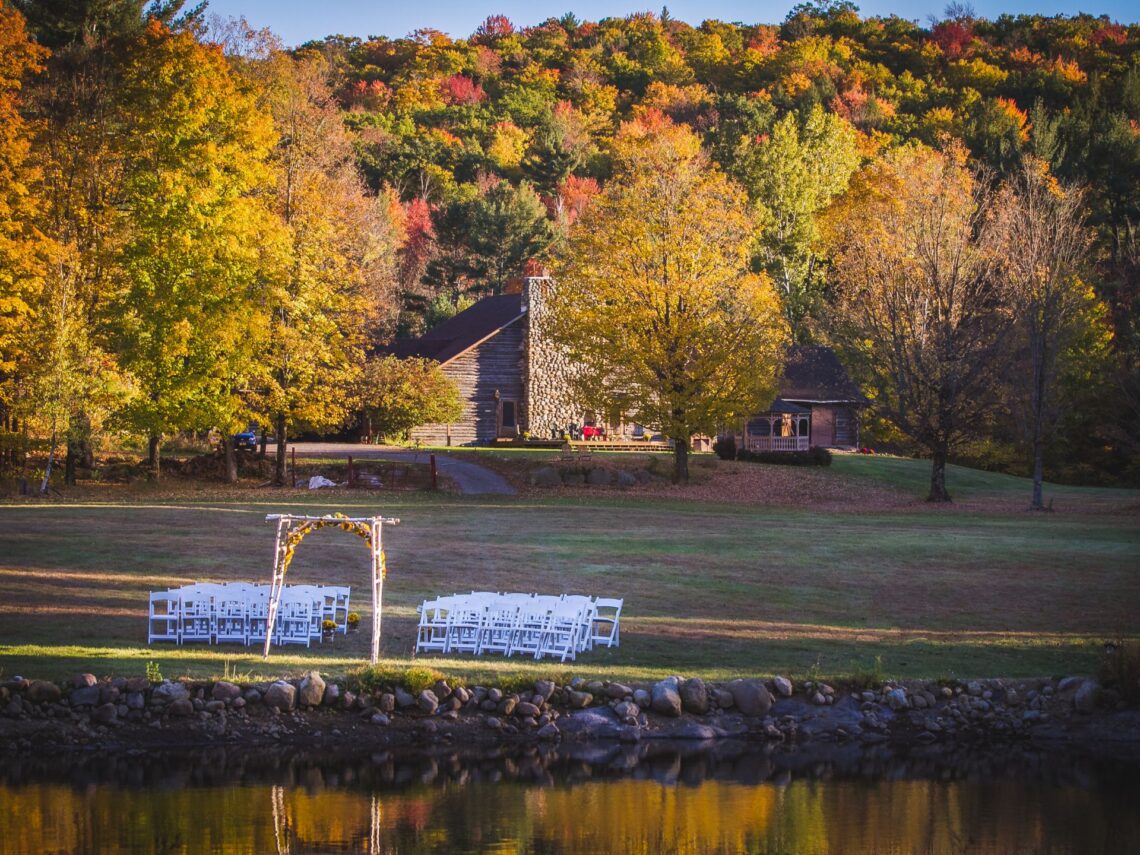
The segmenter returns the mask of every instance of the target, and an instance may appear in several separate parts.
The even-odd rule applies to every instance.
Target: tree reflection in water
[[[888,747],[816,746],[794,750],[771,750],[729,742],[706,746],[648,741],[637,745],[540,746],[526,751],[383,753],[366,756],[299,750],[213,750],[188,754],[7,759],[0,774],[0,852],[218,852],[222,853],[527,851],[632,853],[785,852],[1126,852],[1140,849],[1140,794],[1136,761],[1082,759],[1052,750],[1011,749],[950,752],[928,747],[900,751]]]

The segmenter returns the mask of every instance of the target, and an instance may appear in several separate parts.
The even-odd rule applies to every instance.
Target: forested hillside
[[[491,16],[466,40],[426,28],[400,40],[333,37],[303,46],[324,56],[336,75],[338,95],[356,134],[361,168],[373,189],[396,188],[402,203],[405,240],[400,253],[400,334],[419,332],[479,294],[501,289],[505,275],[548,242],[557,243],[608,177],[610,141],[623,121],[655,111],[698,132],[715,163],[744,186],[755,205],[758,238],[754,264],[774,277],[797,341],[828,341],[833,311],[827,250],[816,223],[858,168],[911,141],[940,149],[958,139],[995,182],[1019,170],[1026,155],[1042,158],[1059,180],[1085,189],[1083,217],[1093,233],[1084,274],[1104,305],[1112,359],[1080,369],[1064,420],[1068,442],[1056,461],[1073,477],[1119,457],[1137,432],[1140,288],[1140,28],[1093,17],[1004,16],[993,22],[950,7],[945,19],[924,27],[899,17],[863,19],[850,3],[802,5],[780,25],[704,22],[696,26],[652,13],[591,23],[570,15],[522,30],[501,16]],[[997,427],[970,451],[979,462],[1006,466],[1016,457],[1014,437]]]
[[[870,384],[874,351],[852,320],[852,238],[841,226],[868,215],[867,194],[912,175],[948,175],[928,165],[942,156],[970,173],[967,195],[991,194],[986,222],[1005,222],[1003,255],[1017,255],[1011,199],[1031,198],[1036,174],[1047,196],[1077,200],[1069,231],[1080,235],[1066,264],[1079,293],[1063,334],[1047,341],[1063,351],[1049,445],[1051,471],[1078,480],[1135,480],[1140,442],[1140,27],[1089,16],[977,18],[960,6],[925,27],[898,17],[864,19],[850,3],[804,4],[779,25],[676,21],[664,12],[590,22],[569,15],[524,29],[494,14],[466,39],[425,27],[403,39],[330,37],[285,52],[271,35],[165,3],[23,0],[3,10],[6,44],[1,91],[21,123],[5,125],[11,181],[0,218],[14,223],[0,248],[30,271],[5,305],[0,345],[9,434],[66,435],[74,456],[107,431],[142,432],[155,444],[177,430],[231,429],[250,417],[267,424],[329,428],[351,418],[353,372],[373,345],[395,335],[418,334],[530,268],[556,262],[565,239],[610,178],[612,143],[625,126],[683,125],[698,135],[710,161],[748,194],[756,231],[752,268],[772,278],[791,340],[835,344]],[[1024,471],[1026,433],[1016,377],[995,378],[957,448],[967,460]],[[869,436],[908,449],[911,439],[884,415]],[[186,198],[165,207],[147,203],[175,187]],[[181,144],[196,135],[217,142],[191,153]]]

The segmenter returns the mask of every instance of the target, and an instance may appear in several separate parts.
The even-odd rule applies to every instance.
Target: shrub
[[[354,611],[350,611],[346,617],[347,624],[352,625],[358,624],[361,619],[359,613]]]
[[[748,462],[798,466],[831,466],[832,454],[827,448],[815,446],[806,451],[790,452],[754,452],[742,448],[737,454],[737,460]]]
[[[350,674],[348,678],[349,688],[359,691],[374,692],[378,690],[389,690],[401,685],[414,695],[432,686],[437,681],[445,678],[444,674],[434,669],[418,666],[398,668],[375,666],[363,668]]]
[[[737,450],[734,436],[727,436],[716,440],[713,446],[713,450],[717,457],[723,460],[733,460],[737,458]]]

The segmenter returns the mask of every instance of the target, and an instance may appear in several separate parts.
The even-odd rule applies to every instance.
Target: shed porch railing
[[[758,452],[769,451],[808,451],[810,446],[810,438],[806,436],[791,436],[787,437],[777,436],[758,436],[750,435],[747,439],[747,446],[749,450]]]

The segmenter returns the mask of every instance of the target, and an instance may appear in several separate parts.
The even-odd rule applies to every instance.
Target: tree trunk
[[[1034,443],[1032,479],[1032,497],[1029,511],[1041,511],[1045,509],[1043,501],[1043,463],[1045,447],[1045,443],[1040,440]]]
[[[286,470],[287,462],[286,458],[287,450],[286,423],[284,414],[280,413],[275,416],[276,442],[276,453],[274,485],[280,487],[286,486]]]
[[[70,436],[68,438],[65,460],[65,468],[64,483],[68,486],[74,486],[76,482],[77,461],[79,457],[78,442]]]
[[[687,439],[674,439],[674,469],[672,481],[675,484],[687,484],[689,480],[688,457],[689,450]]]
[[[53,428],[50,447],[46,465],[44,477],[41,484],[40,491],[40,495],[48,495],[50,488],[50,480],[54,463],[57,440],[57,436],[55,428]]]
[[[950,502],[951,498],[946,489],[945,477],[948,452],[946,445],[942,444],[935,448],[933,457],[930,492],[927,500],[931,502]]]
[[[161,434],[151,434],[148,439],[148,456],[147,460],[148,472],[148,478],[152,481],[157,482],[161,480],[160,461]]]
[[[228,435],[223,433],[221,440],[224,464],[224,475],[226,483],[233,484],[237,482],[238,478],[238,471],[237,460],[233,441]]]

